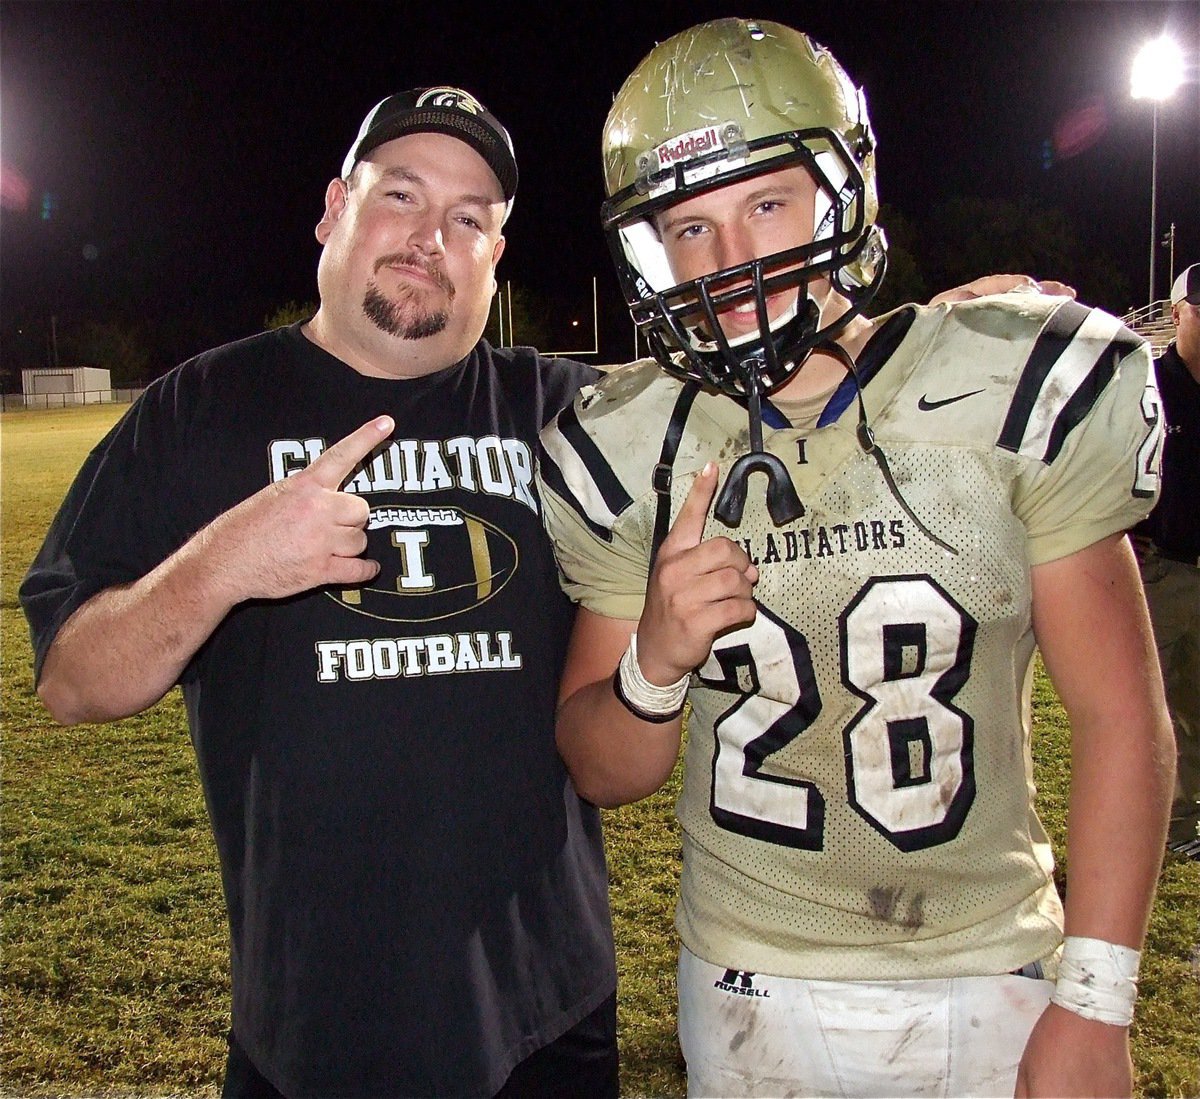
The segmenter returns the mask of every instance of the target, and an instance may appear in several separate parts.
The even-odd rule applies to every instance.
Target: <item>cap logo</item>
[[[483,113],[484,109],[478,100],[463,90],[452,87],[439,87],[428,89],[417,99],[416,107],[429,105],[437,107],[454,109],[477,115]]]

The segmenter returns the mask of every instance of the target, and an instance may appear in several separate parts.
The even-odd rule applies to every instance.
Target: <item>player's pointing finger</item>
[[[325,487],[336,490],[372,450],[394,430],[394,420],[389,416],[380,416],[363,425],[324,451],[308,468],[307,472]]]
[[[717,486],[717,465],[713,462],[708,462],[696,478],[671,528],[670,536],[672,543],[681,548],[699,545],[703,539],[704,526]]]

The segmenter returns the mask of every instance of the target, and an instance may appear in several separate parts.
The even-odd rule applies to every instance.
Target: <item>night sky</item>
[[[1166,29],[1191,53],[1190,81],[1159,113],[1158,229],[1177,223],[1176,269],[1200,259],[1200,2],[975,2],[685,3],[557,4],[351,3],[4,2],[0,7],[0,154],[6,174],[0,217],[0,321],[105,311],[178,322],[177,357],[259,330],[266,314],[286,302],[314,300],[318,246],[313,236],[325,190],[368,108],[385,95],[414,85],[457,84],[474,92],[513,132],[521,180],[499,277],[548,293],[577,285],[583,297],[598,274],[603,310],[618,312],[615,280],[598,225],[600,127],[615,89],[654,43],[701,19],[740,14],[790,23],[829,47],[866,91],[877,140],[881,199],[918,221],[947,196],[1028,197],[1066,211],[1085,238],[1118,262],[1130,285],[1129,301],[1101,303],[1116,311],[1146,302],[1149,261],[1151,107],[1128,97],[1130,63],[1139,44]],[[602,361],[629,357],[630,329],[601,339]],[[1157,296],[1168,289],[1168,252],[1160,248]]]

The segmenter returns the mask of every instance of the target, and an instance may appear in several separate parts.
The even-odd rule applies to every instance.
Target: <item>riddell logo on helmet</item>
[[[688,160],[722,147],[723,143],[718,130],[713,126],[685,134],[678,138],[659,146],[654,150],[660,166],[665,167],[681,160]]]

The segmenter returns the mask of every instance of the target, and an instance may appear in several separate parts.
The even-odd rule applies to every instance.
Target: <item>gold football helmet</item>
[[[886,239],[876,223],[875,146],[863,96],[831,54],[802,33],[777,23],[729,18],[694,26],[654,47],[620,89],[607,118],[602,139],[606,195],[601,214],[628,306],[656,359],[669,372],[744,398],[754,390],[765,395],[788,381],[817,343],[829,342],[863,309],[881,282],[885,269]],[[818,185],[812,242],[681,283],[674,280],[653,218],[657,212],[704,191],[789,166],[803,165]],[[757,332],[730,340],[722,332],[716,313],[745,300],[756,300]],[[849,312],[823,326],[809,287],[820,276],[852,303]],[[797,300],[781,317],[769,321],[766,298],[794,287]]]

